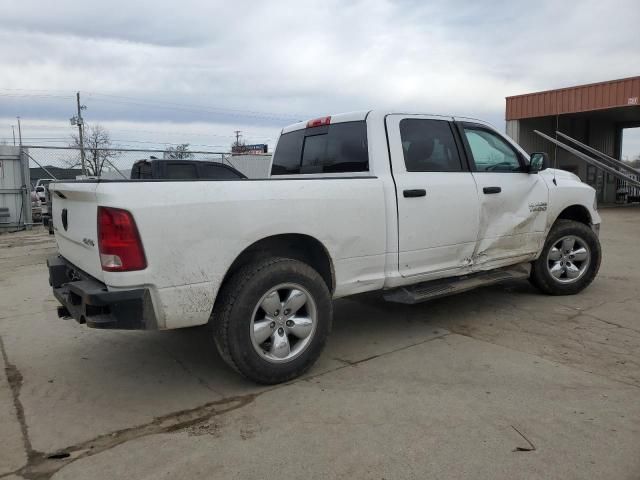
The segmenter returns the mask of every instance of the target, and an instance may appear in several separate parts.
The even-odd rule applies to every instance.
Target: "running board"
[[[383,296],[386,301],[407,304],[414,304],[437,298],[447,296],[481,287],[495,284],[506,281],[529,278],[531,267],[529,263],[524,263],[505,268],[498,269],[461,276],[430,281],[386,291]]]

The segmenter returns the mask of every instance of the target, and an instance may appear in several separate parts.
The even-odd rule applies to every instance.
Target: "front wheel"
[[[530,279],[531,283],[543,292],[552,295],[569,295],[579,293],[593,281],[599,269],[601,260],[601,249],[598,237],[589,226],[575,221],[562,219],[557,221],[550,231],[539,258],[533,263]]]
[[[332,301],[327,285],[319,274],[308,265],[297,260],[284,258],[271,258],[244,266],[235,273],[224,285],[217,299],[212,318],[214,338],[220,354],[226,362],[244,376],[259,383],[268,384],[280,383],[295,378],[309,369],[320,355],[330,329],[332,317]]]

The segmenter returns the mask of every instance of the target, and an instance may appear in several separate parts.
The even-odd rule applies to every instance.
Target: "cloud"
[[[501,126],[504,116],[504,96],[633,75],[640,59],[635,40],[640,17],[636,0],[601,2],[593,0],[572,3],[568,10],[552,1],[527,2],[403,1],[366,0],[356,1],[201,2],[196,0],[140,2],[113,0],[109,2],[57,0],[49,9],[36,0],[23,0],[5,8],[0,35],[0,92],[23,89],[70,92],[81,90],[88,106],[87,117],[97,120],[155,122],[214,122],[244,126],[278,127],[309,116],[376,107],[479,116]],[[22,97],[0,97],[0,112],[63,120],[72,114],[73,101]],[[104,96],[99,93],[140,99],[138,103]],[[199,109],[175,109],[175,104],[196,105]]]

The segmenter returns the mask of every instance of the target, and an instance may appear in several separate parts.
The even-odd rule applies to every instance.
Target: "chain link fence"
[[[192,160],[221,163],[237,169],[249,178],[267,178],[270,172],[271,160],[271,154],[233,154],[226,152],[200,151],[108,148],[84,149],[84,162],[82,157],[83,153],[79,147],[59,147],[30,145],[21,147],[29,160],[32,188],[39,179],[51,178],[60,180],[75,179],[83,175],[90,177],[105,179],[130,179],[133,164],[140,160]]]
[[[117,148],[84,148],[84,160],[80,147],[62,147],[31,145],[24,145],[20,147],[15,147],[14,158],[19,159],[25,174],[23,185],[11,189],[12,194],[14,189],[19,193],[24,191],[18,206],[12,211],[0,202],[0,233],[10,227],[19,230],[32,227],[30,225],[45,223],[50,213],[50,198],[47,194],[49,180],[73,180],[83,178],[96,178],[110,180],[130,180],[133,165],[140,160],[156,160],[160,161],[185,160],[218,163],[233,167],[250,179],[269,178],[271,166],[271,154],[235,154],[227,152],[176,150],[133,149]],[[5,193],[4,189],[0,188],[0,193]]]

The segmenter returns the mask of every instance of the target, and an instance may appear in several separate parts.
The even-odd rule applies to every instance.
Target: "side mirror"
[[[544,152],[535,152],[530,155],[529,169],[529,173],[537,173],[549,167],[549,161],[548,154]]]

